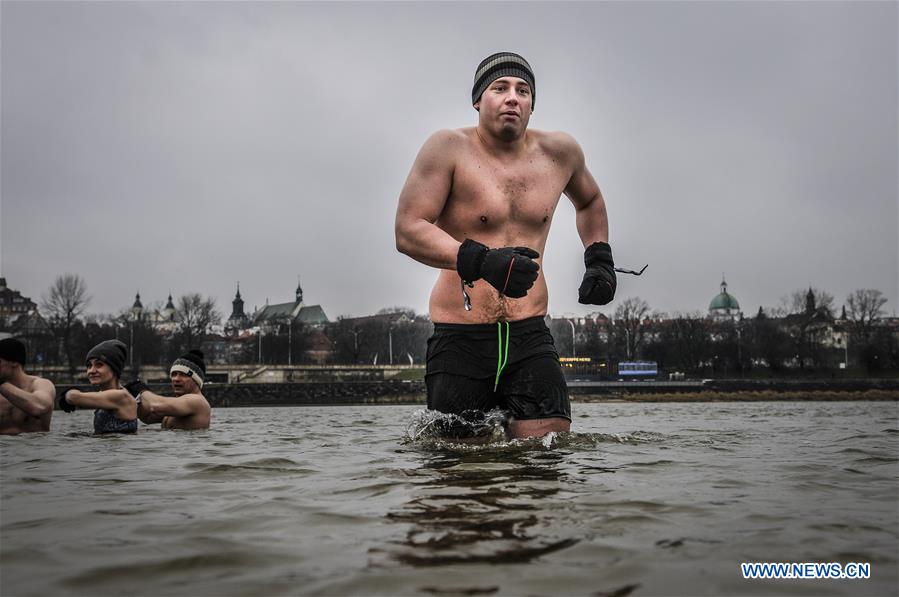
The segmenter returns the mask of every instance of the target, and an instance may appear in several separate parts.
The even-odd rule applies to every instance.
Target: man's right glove
[[[471,285],[475,281],[482,278],[498,290],[500,294],[513,298],[522,298],[533,285],[538,276],[539,265],[534,261],[540,254],[527,247],[508,247],[493,249],[467,238],[460,247],[457,256],[457,270],[464,283]]]
[[[62,391],[58,394],[57,403],[60,409],[68,413],[74,412],[78,408],[69,402],[66,398],[66,394],[74,388],[70,388]]]
[[[579,302],[583,304],[605,305],[613,300],[617,285],[617,280],[610,245],[605,242],[595,242],[586,248],[584,256],[586,271],[579,289]]]

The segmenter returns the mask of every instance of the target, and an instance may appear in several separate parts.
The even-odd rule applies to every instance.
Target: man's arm
[[[395,226],[396,245],[397,250],[424,264],[441,269],[455,270],[460,242],[434,224],[442,212],[451,191],[453,175],[454,153],[464,140],[459,132],[444,130],[434,134],[425,142],[416,159],[399,197]]]
[[[566,138],[573,166],[571,177],[565,191],[575,206],[577,228],[585,249],[584,260],[586,271],[578,292],[579,302],[583,304],[604,305],[613,301],[617,287],[617,282],[611,248],[608,242],[608,220],[605,203],[598,186],[586,166],[583,151],[573,138]]]
[[[159,422],[165,416],[184,417],[201,413],[204,407],[208,404],[204,398],[197,394],[188,394],[177,397],[171,397],[161,396],[146,390],[141,393],[141,411],[145,411],[154,422]]]
[[[595,242],[608,242],[608,219],[605,203],[598,185],[586,166],[584,154],[581,148],[574,139],[566,135],[566,150],[569,154],[573,167],[573,172],[564,192],[574,205],[576,212],[576,227],[585,248]]]
[[[146,391],[140,393],[141,401],[138,405],[138,418],[145,424],[151,424],[160,423],[164,420],[164,415],[151,413],[149,403],[145,401],[151,393]]]
[[[33,381],[33,392],[26,391],[8,382],[0,384],[0,394],[16,407],[33,417],[40,417],[52,412],[54,406],[55,388],[51,382],[45,379],[40,378]]]

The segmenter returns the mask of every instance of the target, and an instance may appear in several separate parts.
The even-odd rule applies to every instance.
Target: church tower
[[[236,294],[232,304],[232,312],[225,325],[226,334],[231,335],[237,335],[243,329],[248,327],[249,321],[244,311],[244,302],[240,294],[239,285],[238,281]]]
[[[236,296],[232,302],[232,313],[229,318],[229,320],[235,320],[239,319],[242,320],[246,318],[244,311],[244,302],[240,294],[239,285],[239,281],[237,284]]]
[[[162,313],[162,318],[164,322],[175,322],[176,310],[173,301],[171,291],[168,295],[168,299]]]

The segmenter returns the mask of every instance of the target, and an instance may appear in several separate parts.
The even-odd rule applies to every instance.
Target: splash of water
[[[424,409],[413,413],[406,427],[403,443],[442,442],[463,443],[452,439],[467,436],[478,439],[478,444],[489,444],[507,442],[506,425],[509,419],[506,413],[498,409],[472,416],[470,411],[459,415]]]
[[[500,410],[493,410],[475,417],[466,412],[462,416],[423,409],[413,412],[404,432],[403,443],[430,449],[446,449],[469,452],[488,449],[539,450],[556,450],[561,449],[588,450],[595,449],[603,444],[637,444],[662,441],[664,437],[657,433],[642,431],[609,434],[601,433],[551,432],[541,437],[511,439],[507,434],[508,414]],[[466,436],[475,437],[477,441],[458,439]]]

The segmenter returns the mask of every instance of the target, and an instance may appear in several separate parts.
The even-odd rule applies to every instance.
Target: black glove
[[[604,242],[595,242],[586,248],[584,256],[586,271],[579,289],[579,303],[586,304],[603,305],[613,301],[617,285],[617,280],[610,245]]]
[[[62,391],[58,394],[57,402],[60,409],[68,413],[74,412],[78,408],[72,404],[67,401],[66,396],[67,392],[71,391],[74,388],[70,388]]]
[[[139,378],[138,378],[124,385],[124,388],[128,391],[131,396],[136,398],[144,391],[149,390],[149,387]]]
[[[464,283],[470,284],[482,278],[498,290],[500,294],[515,298],[524,297],[538,277],[539,265],[532,260],[540,256],[538,252],[526,247],[508,247],[493,249],[467,238],[460,247],[457,257],[457,270]]]

